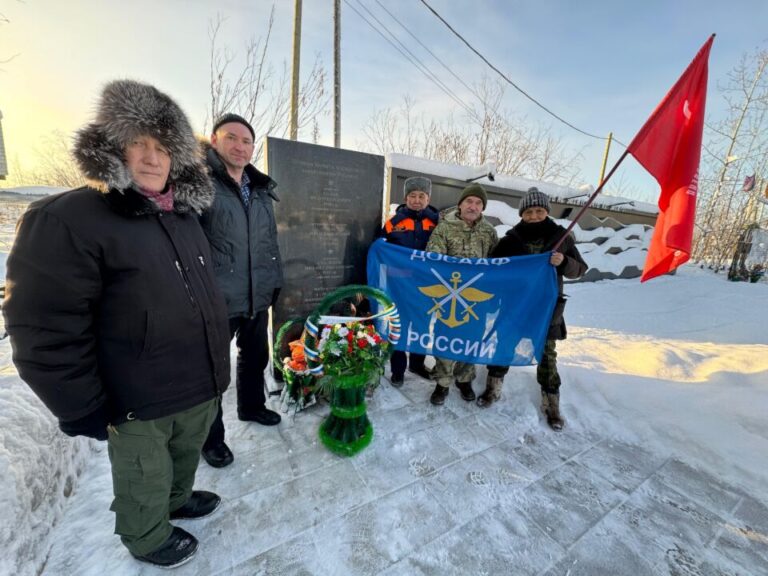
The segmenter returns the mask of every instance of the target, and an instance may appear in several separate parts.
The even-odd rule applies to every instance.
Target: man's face
[[[405,199],[407,208],[418,212],[426,208],[429,203],[429,195],[422,191],[414,190],[407,194]]]
[[[231,168],[240,171],[246,167],[250,162],[253,155],[255,144],[250,132],[247,127],[240,123],[236,122],[231,122],[222,125],[218,129],[211,137],[211,143],[213,147],[222,159],[227,168]]]
[[[125,162],[133,180],[140,188],[154,192],[159,192],[165,189],[170,170],[171,160],[170,154],[166,147],[153,137],[149,136],[140,136],[133,139],[125,148]]]
[[[548,214],[547,210],[542,207],[530,207],[523,211],[521,217],[524,223],[537,223],[542,221],[546,219]]]
[[[483,210],[483,201],[479,197],[473,196],[467,196],[459,205],[459,214],[461,219],[466,222],[471,224],[477,221],[481,217]]]

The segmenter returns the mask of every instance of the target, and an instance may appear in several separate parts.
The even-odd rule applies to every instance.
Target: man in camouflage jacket
[[[456,209],[450,209],[435,229],[426,247],[427,251],[458,257],[483,258],[488,256],[498,240],[496,229],[482,216],[487,204],[487,193],[480,184],[472,184],[463,190]],[[436,365],[433,377],[436,381],[436,386],[430,398],[430,402],[435,405],[442,405],[448,395],[450,383],[454,379],[464,401],[474,401],[475,397],[471,384],[475,376],[475,367],[471,364],[436,357]]]

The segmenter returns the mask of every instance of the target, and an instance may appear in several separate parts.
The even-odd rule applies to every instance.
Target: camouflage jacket
[[[487,257],[499,239],[494,228],[482,215],[473,227],[461,220],[458,214],[458,209],[450,209],[434,230],[426,247],[426,251],[440,253],[452,256],[478,258]]]

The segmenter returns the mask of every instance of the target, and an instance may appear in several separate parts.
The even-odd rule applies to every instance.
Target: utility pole
[[[340,71],[340,38],[341,16],[341,0],[334,0],[334,146],[340,149],[341,125],[341,94]]]
[[[298,134],[298,121],[299,87],[300,54],[301,34],[301,22],[302,0],[295,0],[294,28],[293,45],[292,72],[290,109],[290,139],[296,141]]]
[[[606,168],[613,136],[612,132],[609,132],[606,142],[602,163],[600,171],[598,184],[602,184],[604,177]]]

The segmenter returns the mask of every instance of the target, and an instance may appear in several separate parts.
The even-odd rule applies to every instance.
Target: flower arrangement
[[[303,319],[292,319],[285,323],[278,332],[275,344],[275,366],[279,368],[283,376],[284,385],[281,395],[281,408],[285,413],[292,409],[294,414],[316,403],[317,385],[316,379],[308,367],[304,349],[302,327],[303,329]],[[288,341],[291,337],[295,338],[299,338]],[[287,351],[288,355],[284,355]]]
[[[282,371],[285,384],[281,398],[281,403],[286,413],[291,406],[296,413],[316,403],[316,385],[315,378],[308,369],[304,352],[304,346],[301,340],[289,341],[290,356],[284,358]]]
[[[372,324],[367,325],[357,321],[347,323],[326,325],[322,328],[318,345],[319,360],[323,365],[323,370],[326,375],[331,377],[364,373],[380,375],[388,357],[390,344],[380,336]]]
[[[320,377],[318,388],[328,395],[330,402],[330,416],[320,425],[319,436],[324,445],[336,454],[351,456],[368,446],[373,436],[373,428],[366,412],[365,397],[367,387],[378,382],[386,361],[390,357],[392,345],[399,340],[400,322],[396,307],[387,294],[377,289],[360,285],[338,288],[325,297],[305,323],[304,348],[310,373]],[[382,307],[382,311],[360,319],[349,316],[324,316],[342,301],[359,294],[376,300]],[[386,339],[375,328],[374,321],[378,321],[386,332]]]

